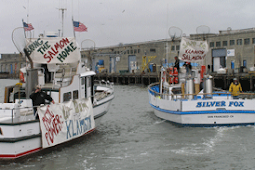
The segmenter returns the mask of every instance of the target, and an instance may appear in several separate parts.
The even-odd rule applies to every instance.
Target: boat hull
[[[8,160],[19,158],[28,155],[32,154],[39,151],[44,150],[42,147],[41,140],[40,125],[39,120],[33,120],[35,121],[31,121],[19,123],[0,123],[1,133],[7,134],[8,131],[8,137],[6,134],[3,139],[3,135],[0,135],[0,159],[3,160],[10,159]],[[94,118],[97,126],[100,122],[103,116],[108,112],[110,105],[110,104],[114,97],[113,95],[109,95],[109,96],[98,102],[93,108]],[[95,128],[82,135],[83,136],[88,134],[94,131],[96,129]]]
[[[198,113],[190,114],[192,113],[187,114],[184,112],[180,112],[178,113],[165,110],[158,108],[152,106],[154,110],[155,115],[160,118],[177,124],[183,126],[201,126],[205,127],[212,126],[225,126],[246,125],[254,125],[255,123],[255,113],[247,113],[229,112],[224,113],[220,112],[208,113]]]
[[[39,131],[37,134],[33,134],[19,137],[10,137],[0,138],[0,160],[12,160],[26,156],[30,155],[37,152],[47,149],[48,148],[42,148],[42,139],[41,134]],[[36,130],[40,125],[39,120],[35,122],[28,122],[24,124],[19,124],[6,125],[0,124],[3,134],[5,131],[4,125],[5,126],[10,130],[11,129],[18,131],[23,131],[27,130],[25,126],[35,127]],[[61,145],[65,143],[73,141],[86,135],[94,131],[96,129],[94,128],[83,134],[83,135],[66,142],[59,144]]]
[[[101,118],[108,112],[112,99],[113,101],[114,95],[112,94],[97,102],[97,104],[93,105],[93,109],[94,117],[96,124],[97,126],[99,122],[100,124]]]
[[[222,94],[214,95],[209,98],[203,98],[203,95],[197,96],[193,99],[185,99],[180,96],[180,98],[171,98],[173,96],[161,95],[155,90],[157,86],[152,86],[152,89],[149,88],[149,102],[153,109],[156,116],[162,119],[184,126],[224,126],[247,125],[255,125],[255,110],[254,103],[255,99],[233,99],[231,95],[227,94],[227,95]]]

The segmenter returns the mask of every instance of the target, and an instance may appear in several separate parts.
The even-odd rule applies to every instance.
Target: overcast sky
[[[233,30],[238,29],[252,28],[255,27],[253,23],[255,18],[255,0],[175,0],[0,0],[1,21],[0,28],[0,54],[18,52],[13,44],[11,36],[14,29],[18,27],[22,27],[22,19],[31,23],[35,29],[32,32],[35,38],[41,33],[52,31],[57,32],[61,28],[61,13],[59,8],[66,8],[64,24],[64,36],[73,36],[72,15],[75,21],[79,21],[88,27],[88,32],[78,33],[76,31],[76,36],[79,43],[85,40],[82,44],[82,47],[94,46],[91,40],[95,41],[96,47],[102,47],[116,45],[120,43],[124,44],[164,39],[169,38],[168,31],[170,27],[178,27],[187,35],[196,33],[197,26],[205,25],[210,28],[210,33],[218,33],[219,30],[225,30],[230,26]]]

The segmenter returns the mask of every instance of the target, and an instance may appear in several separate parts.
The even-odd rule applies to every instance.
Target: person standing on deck
[[[232,83],[231,84],[229,88],[229,92],[231,92],[233,97],[233,99],[239,99],[239,95],[241,91],[242,93],[242,88],[240,83],[238,82],[237,78],[234,78]]]
[[[48,95],[44,92],[42,92],[40,87],[39,84],[36,88],[35,92],[30,95],[29,97],[32,99],[34,111],[34,114],[36,117],[37,120],[39,118],[38,114],[36,115],[35,115],[37,111],[37,107],[41,105],[41,104],[45,104],[45,100],[49,100],[50,101],[54,104],[55,103],[53,99],[52,100],[51,96]]]
[[[192,67],[190,62],[186,62],[182,65],[186,68],[186,75],[191,75],[191,73]]]
[[[177,56],[175,56],[175,63],[174,67],[177,68],[179,74],[179,60]]]

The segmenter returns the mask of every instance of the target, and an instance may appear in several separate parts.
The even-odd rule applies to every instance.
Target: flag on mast
[[[34,29],[32,25],[33,24],[31,24],[24,22],[23,21],[23,26],[25,30],[26,31],[30,31]]]
[[[78,21],[73,21],[74,31],[81,32],[85,32],[86,31],[87,33],[87,27],[85,25]]]

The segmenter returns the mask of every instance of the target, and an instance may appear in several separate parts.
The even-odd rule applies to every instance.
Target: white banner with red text
[[[208,46],[207,41],[198,41],[192,40],[182,37],[181,43],[180,46],[179,59],[186,62],[196,62],[203,61],[205,58],[208,51]]]
[[[65,37],[57,37],[51,38],[45,37],[47,38],[38,38],[26,39],[26,49],[31,58],[34,63],[43,63],[47,64],[50,63],[54,64],[57,63],[74,63],[79,61],[80,57],[80,53],[77,47],[77,44],[75,38]]]
[[[95,128],[95,124],[92,105],[90,99],[82,99],[78,100],[73,100],[66,103],[61,103],[48,105],[43,107],[38,107],[38,111],[40,122],[42,138],[42,147],[45,148],[53,146],[79,137],[83,135],[93,131]]]

